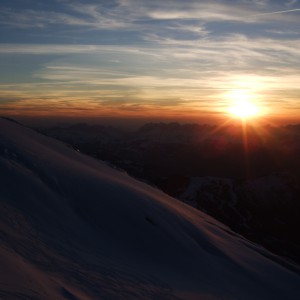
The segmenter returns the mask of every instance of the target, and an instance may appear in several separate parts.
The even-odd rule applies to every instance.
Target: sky
[[[2,0],[0,6],[0,115],[22,118],[88,118],[93,119],[109,117],[118,118],[153,118],[170,119],[216,120],[227,116],[230,107],[237,98],[247,98],[256,103],[265,117],[300,122],[300,0],[226,0],[222,1],[168,0],[102,0],[96,1],[70,0]]]

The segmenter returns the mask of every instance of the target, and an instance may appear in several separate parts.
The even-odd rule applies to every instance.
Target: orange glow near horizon
[[[87,122],[93,120],[109,119],[147,120],[173,122],[198,123],[219,124],[244,121],[248,123],[268,123],[275,126],[285,124],[300,123],[299,115],[286,109],[280,109],[275,106],[265,106],[268,101],[266,94],[254,90],[246,89],[234,89],[225,94],[223,93],[214,98],[216,101],[210,101],[200,98],[192,103],[182,103],[173,106],[171,101],[161,106],[160,101],[151,102],[134,100],[136,102],[128,103],[114,104],[97,102],[90,99],[84,99],[68,97],[56,99],[54,96],[47,99],[40,97],[31,99],[26,97],[17,101],[0,105],[1,115],[13,118],[17,120],[28,119],[53,119],[83,121]]]

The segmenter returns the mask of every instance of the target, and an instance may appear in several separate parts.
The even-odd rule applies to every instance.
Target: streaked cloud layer
[[[0,109],[2,114],[19,115],[66,115],[87,116],[118,115],[123,116],[165,115],[223,115],[230,102],[229,94],[236,90],[245,90],[271,114],[295,118],[300,115],[300,4],[298,0],[280,1],[263,0],[223,1],[199,1],[159,0],[77,1],[60,0],[54,1],[6,0],[1,3],[0,23],[1,27],[0,54],[1,59],[0,82]]]

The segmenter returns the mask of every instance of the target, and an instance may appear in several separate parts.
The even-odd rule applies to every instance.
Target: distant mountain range
[[[208,213],[229,226],[237,232],[256,242],[260,243],[275,253],[282,255],[300,263],[300,238],[295,229],[300,227],[298,215],[300,204],[300,125],[292,125],[280,127],[267,126],[259,127],[224,126],[220,127],[209,125],[167,123],[149,123],[133,132],[126,132],[115,128],[98,125],[79,124],[61,127],[39,128],[41,132],[66,142],[82,152],[108,162],[113,166],[124,170],[133,176],[160,188],[167,193],[199,209]]]

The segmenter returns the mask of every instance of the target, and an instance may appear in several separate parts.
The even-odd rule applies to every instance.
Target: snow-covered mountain
[[[260,247],[235,234],[225,226],[203,213],[176,200],[102,163],[73,150],[61,143],[8,120],[0,119],[0,197],[1,217],[0,298],[9,299],[193,299],[300,299],[300,277],[297,269]]]

